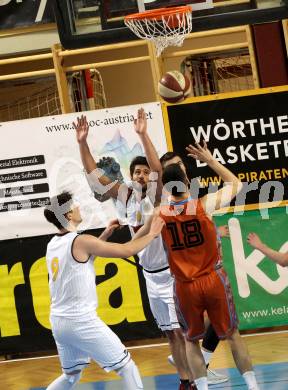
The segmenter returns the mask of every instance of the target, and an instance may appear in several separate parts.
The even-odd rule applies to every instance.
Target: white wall
[[[45,31],[41,31],[19,34],[14,34],[14,33],[10,35],[6,34],[1,35],[1,29],[0,32],[0,56],[6,56],[10,54],[12,55],[18,53],[28,52],[41,50],[45,49],[49,49],[54,44],[60,42],[58,33],[56,28]]]

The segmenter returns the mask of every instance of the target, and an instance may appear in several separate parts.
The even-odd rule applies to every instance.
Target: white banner
[[[57,231],[44,219],[43,208],[48,202],[50,197],[64,190],[69,190],[79,199],[83,221],[79,229],[98,228],[104,227],[110,219],[115,218],[115,211],[112,199],[102,203],[95,199],[87,183],[81,161],[74,128],[72,124],[76,120],[79,113],[1,123],[0,189],[0,219],[1,239],[8,239],[49,234]],[[103,157],[113,157],[120,165],[122,174],[125,180],[130,180],[129,165],[133,157],[144,154],[140,140],[134,129],[133,121],[139,107],[135,105],[85,112],[90,127],[88,141],[92,153],[96,161]],[[167,151],[167,147],[160,103],[149,103],[142,105],[146,112],[148,121],[148,132],[157,151],[160,156]]]

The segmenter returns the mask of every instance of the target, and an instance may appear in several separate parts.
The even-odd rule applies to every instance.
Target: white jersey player
[[[177,318],[173,297],[173,284],[174,280],[170,273],[169,265],[163,244],[162,238],[159,236],[139,253],[138,252],[139,262],[143,269],[143,273],[146,281],[147,292],[152,313],[159,327],[163,331],[169,331],[180,328]],[[136,191],[132,191],[128,194],[127,207],[127,221],[132,237],[133,237],[139,228],[143,226],[147,218],[153,214],[154,207],[148,195],[139,202]]]
[[[77,139],[84,168],[88,174],[87,178],[92,191],[101,193],[108,188],[105,194],[106,198],[110,197],[117,200],[117,204],[120,214],[124,212],[126,221],[133,236],[144,223],[147,217],[153,213],[153,207],[160,202],[162,191],[162,183],[161,179],[162,169],[157,153],[147,133],[147,122],[144,110],[140,109],[134,122],[134,127],[141,140],[147,158],[140,156],[133,159],[130,165],[130,176],[132,180],[131,184],[124,185],[116,181],[111,187],[112,180],[100,172],[87,144],[87,137],[89,129],[86,118],[82,116],[75,125]],[[167,335],[175,364],[180,377],[179,390],[194,389],[193,376],[188,367],[185,348],[185,341],[177,319],[173,294],[173,288],[174,280],[170,273],[168,262],[161,236],[137,254],[143,269],[151,311],[158,325]],[[203,351],[207,356],[207,365],[212,354],[219,340],[215,341],[214,330],[208,329],[204,342],[209,350]],[[210,376],[209,380],[210,384],[224,383],[228,378],[215,373],[209,370]],[[158,179],[155,183],[151,177],[155,171]],[[210,347],[212,338],[213,348]]]
[[[162,190],[161,174],[162,168],[156,151],[147,133],[147,121],[146,114],[143,109],[139,109],[134,123],[134,127],[141,140],[147,158],[140,156],[134,158],[130,165],[131,186],[126,184],[122,184],[116,181],[111,187],[111,180],[99,170],[87,143],[87,139],[89,128],[86,118],[82,116],[74,125],[76,129],[76,134],[83,165],[87,173],[87,178],[92,191],[102,193],[106,185],[107,191],[105,196],[117,200],[117,204],[120,214],[124,213],[132,234],[143,225],[145,218],[152,214],[154,204],[160,201]],[[161,237],[138,253],[146,282],[147,292],[152,313],[159,327],[166,333],[181,381],[179,389],[190,389],[189,383],[192,379],[192,375],[189,370],[186,358],[185,343],[176,315],[173,297],[173,279],[170,272]],[[157,174],[156,183],[151,180],[151,172]]]
[[[104,370],[108,372],[113,370],[123,378],[123,389],[128,390],[143,389],[142,382],[137,368],[130,355],[118,337],[97,315],[97,298],[95,282],[94,260],[96,256],[111,257],[128,257],[140,251],[160,234],[163,224],[161,219],[155,220],[153,226],[148,235],[138,240],[131,241],[125,244],[104,243],[105,235],[109,235],[109,229],[98,239],[90,235],[77,233],[77,227],[82,221],[79,209],[73,202],[72,194],[65,192],[51,199],[51,204],[45,208],[44,214],[47,220],[59,229],[59,233],[54,236],[48,244],[47,249],[46,259],[49,276],[49,286],[51,298],[51,307],[50,320],[61,363],[63,374],[55,380],[48,386],[47,390],[65,390],[72,389],[80,379],[82,370],[89,362],[92,357]]]

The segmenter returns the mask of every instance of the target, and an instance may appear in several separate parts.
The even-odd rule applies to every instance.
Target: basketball
[[[161,97],[166,101],[170,103],[176,103],[181,101],[188,97],[191,90],[191,86],[189,78],[182,73],[178,71],[174,70],[175,71],[170,71],[164,74],[158,84],[158,92]]]

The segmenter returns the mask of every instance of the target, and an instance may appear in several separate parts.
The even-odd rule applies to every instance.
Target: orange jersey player
[[[175,279],[175,291],[179,320],[184,326],[186,337],[186,346],[188,362],[193,373],[198,390],[208,390],[207,373],[204,361],[200,350],[199,341],[205,332],[204,319],[204,312],[207,311],[208,316],[219,338],[227,339],[229,341],[235,362],[247,385],[248,389],[258,390],[258,386],[247,349],[242,340],[238,330],[238,322],[229,280],[222,265],[216,228],[212,220],[211,214],[215,209],[219,209],[222,204],[229,203],[242,187],[235,175],[213,158],[205,142],[203,147],[190,145],[187,149],[190,156],[204,162],[220,176],[226,185],[215,193],[207,195],[200,199],[192,199],[188,187],[186,172],[177,164],[171,164],[164,169],[162,178],[163,184],[169,195],[168,205],[162,205],[158,212],[165,222],[162,233],[168,254],[170,267]]]
[[[162,231],[162,235],[167,251],[170,267],[175,279],[175,298],[179,320],[185,332],[187,357],[188,363],[193,373],[195,382],[198,390],[208,390],[207,371],[200,347],[199,342],[205,332],[204,319],[205,310],[219,338],[225,339],[229,342],[236,365],[250,390],[259,390],[248,351],[239,333],[237,319],[230,283],[222,265],[216,228],[212,220],[212,212],[230,202],[237,194],[242,186],[237,177],[214,158],[204,142],[204,147],[199,145],[195,147],[191,145],[187,148],[190,156],[204,162],[219,175],[225,184],[223,188],[212,194],[208,194],[200,199],[192,199],[188,188],[189,184],[185,170],[180,164],[172,164],[164,168],[162,178],[163,184],[169,195],[168,204],[162,205],[154,211],[164,219],[165,225]],[[147,221],[146,230],[150,226]]]
[[[175,278],[175,292],[178,299],[178,313],[185,324],[186,336],[188,340],[200,340],[205,332],[203,314],[205,310],[219,338],[223,339],[232,334],[238,326],[238,322],[230,285],[222,265],[222,261],[215,224],[204,209],[201,200],[195,200],[188,196],[186,199],[178,201],[170,201],[168,206],[161,206],[160,215],[164,220],[166,224],[162,232],[168,255],[171,271]],[[172,166],[164,172],[163,180],[169,179],[171,171],[179,170],[179,167]],[[190,304],[192,299],[193,309]]]
[[[166,227],[162,233],[170,260],[170,267],[172,272],[177,279],[185,282],[190,281],[212,272],[216,264],[221,260],[218,248],[217,235],[214,223],[207,215],[204,210],[200,200],[193,200],[190,196],[183,201],[177,202],[170,201],[169,206],[162,206],[160,215],[166,223]],[[193,263],[190,259],[193,258]]]

